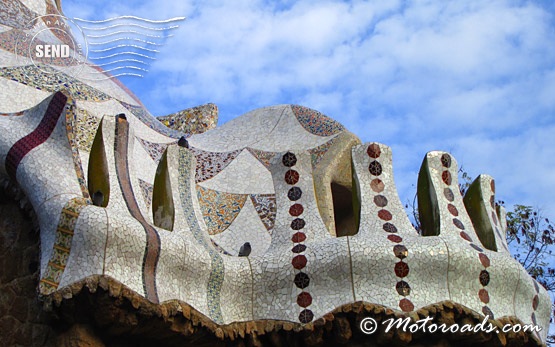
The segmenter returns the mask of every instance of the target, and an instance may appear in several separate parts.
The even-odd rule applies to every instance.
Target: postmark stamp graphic
[[[37,70],[41,72],[44,77],[40,84],[51,86],[57,86],[60,82],[55,76],[60,70],[71,77],[78,77],[86,66],[88,54],[88,46],[86,36],[79,26],[71,19],[61,15],[49,14],[35,18],[27,25],[30,29],[20,32],[15,43],[15,53],[19,64],[25,67],[23,71],[29,79],[36,75]]]

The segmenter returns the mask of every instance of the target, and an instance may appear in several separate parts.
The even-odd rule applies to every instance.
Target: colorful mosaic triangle
[[[273,229],[275,222],[277,209],[276,200],[275,194],[251,194],[250,197],[255,209],[257,212],[262,222],[268,231]]]
[[[323,157],[324,155],[329,149],[338,137],[334,137],[329,141],[321,145],[316,147],[309,150],[309,153],[311,154],[312,168],[316,167]]]
[[[246,149],[265,166],[265,167],[270,168],[270,161],[276,154],[276,152],[268,152],[260,150],[249,148]]]
[[[243,207],[247,197],[245,194],[234,194],[212,190],[197,185],[197,193],[202,213],[210,235],[215,235],[220,233],[227,229],[235,219]]]
[[[229,152],[211,152],[205,151],[195,148],[191,148],[192,153],[195,155],[197,163],[195,179],[197,183],[205,181],[214,177],[230,164],[230,162],[238,156],[241,150],[237,150]]]

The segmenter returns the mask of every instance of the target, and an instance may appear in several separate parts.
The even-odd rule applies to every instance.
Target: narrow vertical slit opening
[[[109,174],[108,166],[103,138],[102,121],[98,128],[91,148],[88,165],[87,180],[89,193],[94,205],[101,207],[106,207],[109,202],[110,193]]]
[[[174,224],[175,212],[170,180],[169,175],[167,159],[167,150],[165,151],[158,165],[156,172],[153,189],[152,205],[152,209],[154,225],[161,228],[172,231]]]

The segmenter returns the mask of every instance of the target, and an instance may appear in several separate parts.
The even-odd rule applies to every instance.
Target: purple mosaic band
[[[61,92],[57,92],[52,98],[42,119],[36,129],[16,142],[10,149],[7,155],[5,165],[6,171],[15,182],[17,169],[22,159],[33,149],[44,143],[51,135],[64,109],[68,97]]]
[[[155,228],[150,225],[145,219],[140,210],[134,194],[129,173],[128,156],[129,122],[123,117],[118,115],[116,125],[115,148],[115,161],[117,174],[122,193],[128,209],[130,213],[143,227],[145,231],[147,239],[146,247],[143,260],[142,268],[143,286],[146,298],[152,302],[159,303],[156,285],[156,270],[160,254],[161,245],[160,238]]]

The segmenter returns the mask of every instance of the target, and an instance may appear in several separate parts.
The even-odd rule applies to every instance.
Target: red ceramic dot
[[[395,264],[395,273],[398,277],[402,278],[407,276],[409,273],[409,268],[408,264],[401,261]]]
[[[303,242],[305,239],[306,241],[306,235],[304,233],[300,232],[296,232],[292,237],[292,242],[296,243]]]
[[[301,218],[295,218],[291,223],[290,225],[291,229],[295,230],[299,230],[304,228],[306,224],[306,222]]]
[[[456,217],[457,215],[458,217],[458,211],[456,207],[452,204],[448,204],[448,209],[451,214]]]
[[[297,203],[290,207],[289,212],[291,216],[298,216],[303,213],[304,209],[302,205]]]
[[[460,232],[460,236],[467,241],[472,242],[472,239],[466,232],[462,231],[464,232]]]
[[[310,322],[312,321],[314,316],[312,311],[307,309],[304,309],[299,315],[299,320],[300,322],[305,324]]]
[[[307,264],[307,260],[305,256],[303,255],[296,255],[292,260],[292,264],[295,269],[299,270],[303,269],[306,265]]]
[[[453,224],[458,228],[462,230],[466,229],[465,228],[464,225],[459,219],[455,218],[453,218]]]
[[[383,224],[383,230],[390,233],[397,233],[398,230],[394,224],[387,222]]]
[[[381,175],[382,171],[382,166],[378,161],[374,160],[369,165],[369,171],[372,175],[377,176]]]
[[[485,316],[490,316],[487,318],[491,319],[495,319],[494,315],[490,308],[486,306],[483,306],[482,311]]]
[[[479,256],[479,258],[482,264],[485,268],[488,268],[490,265],[490,259],[484,253],[480,253]]]
[[[384,209],[383,209],[378,212],[378,217],[383,220],[388,221],[392,219],[392,214],[388,211]]]
[[[389,240],[393,242],[398,243],[402,242],[403,240],[400,236],[396,235],[389,235],[387,236],[388,240]]]
[[[408,255],[408,249],[403,245],[395,245],[393,249],[393,251],[396,257],[400,259],[403,259],[407,257]]]
[[[382,195],[376,195],[374,198],[374,203],[379,207],[385,207],[388,203],[388,201],[386,197]]]
[[[447,200],[451,202],[455,201],[454,200],[454,195],[451,189],[449,188],[445,188],[444,191],[444,195]]]
[[[377,193],[381,193],[384,189],[385,185],[381,180],[376,178],[372,180],[370,185],[372,190]]]
[[[484,287],[488,285],[490,281],[490,276],[488,271],[484,270],[482,270],[479,275],[479,280],[482,286],[484,286]]]
[[[311,305],[312,301],[312,299],[311,295],[307,292],[302,292],[298,295],[297,300],[297,304],[302,307],[305,308]]]
[[[298,172],[294,170],[288,170],[285,174],[285,180],[288,184],[292,185],[296,184],[299,180],[299,176],[300,177]]]
[[[480,299],[484,304],[488,304],[490,299],[488,291],[485,289],[480,289],[478,293]]]
[[[379,146],[379,145],[375,144],[375,143],[368,146],[367,153],[371,158],[378,158],[381,154],[381,150]]]
[[[451,185],[452,180],[451,175],[449,171],[443,171],[442,175],[442,179],[445,184],[450,185]]]
[[[412,302],[409,300],[405,298],[401,300],[400,299],[399,306],[403,312],[409,312],[414,310],[414,306]]]
[[[441,158],[441,162],[444,167],[449,168],[451,165],[451,158],[449,154],[445,153],[446,154],[443,154]]]
[[[292,153],[291,152],[287,152],[282,158],[282,161],[283,165],[287,167],[291,167],[295,165],[297,161],[297,160],[296,156]]]

